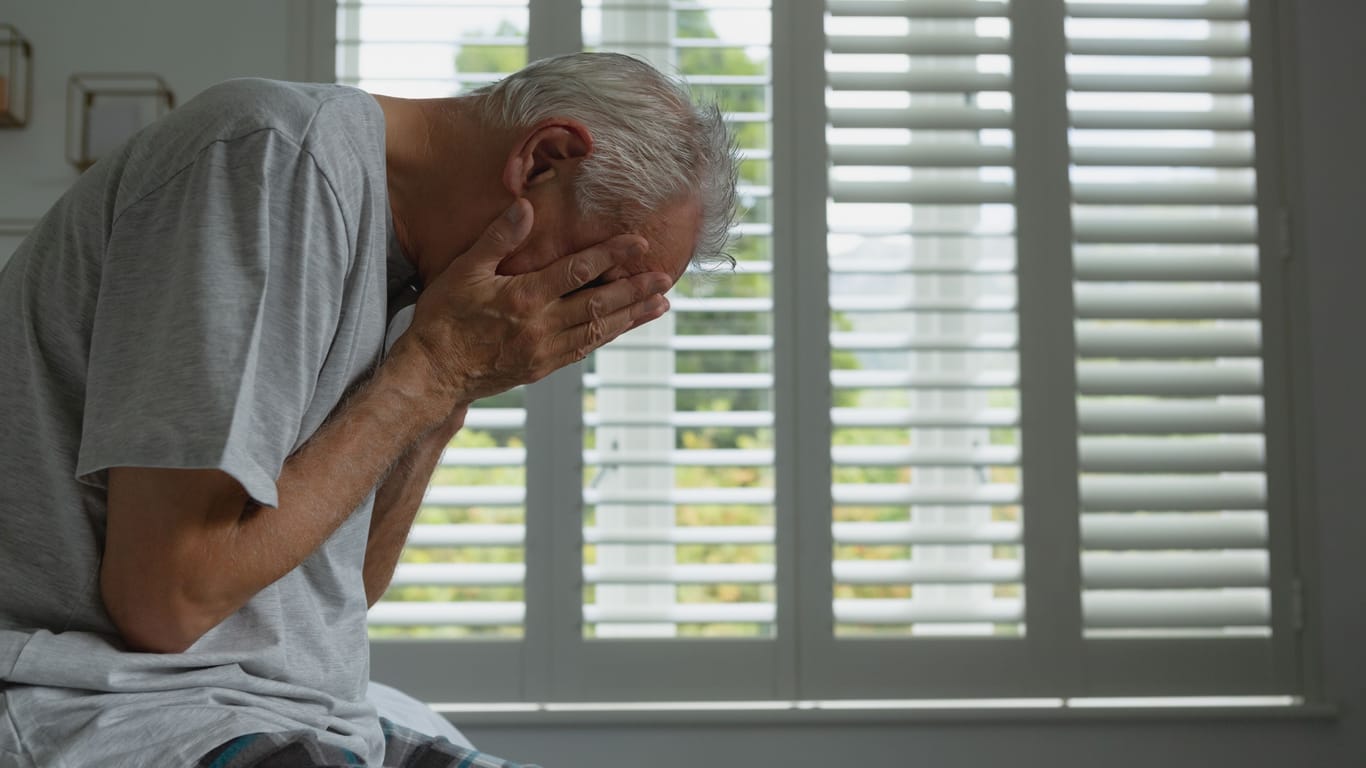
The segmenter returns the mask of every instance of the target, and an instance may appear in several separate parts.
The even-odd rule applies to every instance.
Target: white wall
[[[1359,39],[1366,22],[1366,5],[1357,0],[1316,0],[1292,4],[1298,17],[1298,89],[1285,102],[1300,109],[1291,148],[1302,159],[1295,219],[1301,232],[1302,284],[1310,311],[1294,320],[1313,329],[1301,382],[1312,387],[1313,414],[1302,414],[1300,422],[1311,434],[1318,527],[1316,536],[1325,680],[1339,717],[1327,720],[1264,720],[1251,717],[1195,720],[926,722],[912,724],[678,725],[470,726],[465,730],[483,749],[559,768],[738,766],[1009,766],[1013,768],[1233,766],[1240,768],[1346,768],[1366,765],[1366,628],[1366,515],[1360,510],[1366,487],[1366,292],[1366,164],[1358,139],[1366,135],[1366,103],[1357,74],[1366,71],[1366,48]],[[304,52],[308,0],[23,0],[0,7],[0,19],[14,23],[32,39],[36,48],[35,116],[27,131],[0,131],[0,263],[9,255],[4,220],[36,218],[76,176],[63,159],[65,80],[75,71],[153,70],[165,77],[182,100],[220,79],[246,75],[305,79],[317,64],[320,51]]]
[[[307,15],[299,13],[300,0],[20,0],[0,3],[0,20],[15,25],[32,42],[34,50],[34,113],[26,129],[0,131],[0,220],[31,220],[41,215],[78,175],[65,159],[66,84],[72,73],[152,72],[163,76],[181,103],[217,81],[244,75],[305,80],[307,62],[290,39],[307,40],[299,26]]]
[[[0,230],[0,267],[3,267],[22,240],[21,230],[16,229],[12,230]]]

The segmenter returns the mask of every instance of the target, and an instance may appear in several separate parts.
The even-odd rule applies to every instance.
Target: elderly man
[[[668,78],[626,56],[581,54],[538,62],[493,86],[463,97],[424,101],[378,98],[344,87],[243,80],[214,87],[145,131],[83,176],[43,219],[0,275],[0,395],[6,429],[0,460],[0,764],[28,766],[466,765],[469,752],[380,718],[368,699],[367,609],[385,591],[435,463],[473,401],[540,378],[668,309],[663,295],[693,260],[719,259],[734,206],[734,154],[717,110],[697,108]]]

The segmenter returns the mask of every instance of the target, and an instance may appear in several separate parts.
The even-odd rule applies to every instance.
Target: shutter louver
[[[527,0],[503,0],[494,3],[477,0],[444,0],[438,3],[397,0],[342,0],[337,3],[337,82],[377,93],[414,98],[439,98],[482,87],[527,64],[526,33],[528,26]]]
[[[1261,341],[1249,31],[1244,2],[1066,3],[1072,163],[1082,546],[1083,629],[1088,637],[1137,636],[1264,635],[1270,632],[1270,583],[1264,464]]]
[[[828,0],[827,11],[829,193],[833,502],[835,635],[1018,635],[1024,631],[1022,521],[1020,502],[1018,384],[1009,5],[1005,2]]]

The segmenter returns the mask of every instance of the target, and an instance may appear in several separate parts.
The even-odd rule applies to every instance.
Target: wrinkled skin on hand
[[[453,261],[423,292],[416,305],[413,323],[398,343],[417,349],[427,360],[433,376],[453,406],[457,407],[540,379],[559,368],[584,359],[589,353],[625,332],[661,316],[669,306],[663,295],[674,282],[668,274],[646,272],[594,286],[599,277],[622,261],[640,256],[649,245],[637,235],[620,235],[554,261],[538,271],[508,277],[497,273],[499,263],[517,249],[530,232],[534,213],[529,203],[519,198],[505,214],[495,219],[471,248]]]

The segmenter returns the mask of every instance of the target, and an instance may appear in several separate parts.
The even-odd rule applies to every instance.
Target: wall
[[[72,73],[152,72],[163,76],[181,103],[215,82],[234,77],[254,76],[306,80],[310,71],[307,0],[24,0],[0,2],[0,20],[14,25],[32,42],[34,50],[34,109],[27,129],[0,131],[0,265],[7,259],[19,242],[18,233],[46,210],[79,175],[65,160],[66,82]]]
[[[465,732],[484,749],[560,768],[838,765],[1076,767],[1235,766],[1239,768],[1348,768],[1366,766],[1366,666],[1358,657],[1366,647],[1366,515],[1360,512],[1366,489],[1366,357],[1360,337],[1366,326],[1366,230],[1366,162],[1358,138],[1366,135],[1366,103],[1357,74],[1366,71],[1366,48],[1358,40],[1366,22],[1366,5],[1357,0],[1316,0],[1288,4],[1298,51],[1296,89],[1285,102],[1300,111],[1292,120],[1291,148],[1301,159],[1294,218],[1299,235],[1300,313],[1293,319],[1309,343],[1298,350],[1305,364],[1296,381],[1310,391],[1313,408],[1300,422],[1310,436],[1317,529],[1308,549],[1317,552],[1317,601],[1320,609],[1325,683],[1339,714],[1333,719],[1168,718],[1056,721],[926,721],[897,724],[819,724],[570,725],[468,726]],[[153,70],[165,76],[182,99],[223,78],[246,75],[305,79],[327,52],[305,49],[308,0],[125,0],[23,0],[0,6],[0,17],[19,26],[34,42],[37,55],[35,120],[25,132],[0,132],[0,263],[7,255],[4,220],[37,217],[76,176],[62,158],[65,78],[73,71]]]

